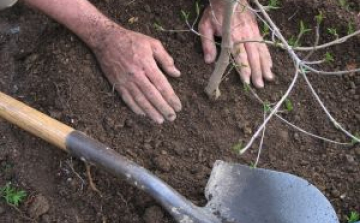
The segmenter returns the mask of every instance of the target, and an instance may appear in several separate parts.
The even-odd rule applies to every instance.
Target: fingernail
[[[176,68],[174,68],[174,75],[179,76],[181,75],[181,72]]]
[[[209,64],[210,63],[212,63],[212,58],[210,54],[206,54],[204,60],[205,58],[205,62]]]
[[[158,118],[156,119],[158,120],[154,120],[159,124],[163,124],[164,120],[164,118],[160,117]]]
[[[258,88],[263,88],[264,86],[264,82],[261,80],[259,80],[256,85],[257,85]]]
[[[171,122],[175,120],[176,118],[176,114],[171,114],[167,115],[167,120],[171,121]]]
[[[174,101],[173,106],[174,104],[174,109],[176,112],[180,112],[182,109],[182,105],[180,100],[178,99]]]

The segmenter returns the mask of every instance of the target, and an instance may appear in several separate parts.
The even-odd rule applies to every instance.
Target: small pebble
[[[338,197],[342,194],[337,190],[335,189],[331,191],[331,195],[334,197]]]
[[[360,147],[356,147],[354,150],[356,155],[360,156]]]
[[[144,219],[145,223],[159,223],[163,222],[164,213],[163,212],[160,207],[156,206],[152,206],[148,208],[147,208],[143,216],[143,221]]]
[[[147,13],[151,13],[152,12],[151,8],[147,3],[144,7],[144,8]]]
[[[345,156],[347,161],[350,163],[356,162],[355,161],[354,156],[347,154]]]

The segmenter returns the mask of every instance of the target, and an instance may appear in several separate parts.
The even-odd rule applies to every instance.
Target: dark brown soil
[[[160,39],[174,58],[183,75],[180,79],[169,79],[184,104],[184,108],[174,123],[166,123],[161,126],[153,124],[147,118],[139,118],[128,109],[103,76],[91,52],[78,38],[60,25],[20,4],[0,14],[0,89],[49,115],[74,127],[113,147],[120,153],[152,171],[196,204],[202,205],[206,202],[203,192],[214,161],[218,159],[249,164],[256,159],[258,141],[249,152],[240,157],[230,148],[239,141],[246,142],[262,121],[263,109],[250,94],[245,92],[237,75],[232,72],[221,85],[223,96],[216,102],[210,102],[202,92],[213,67],[204,63],[199,38],[192,34],[170,34],[156,31],[152,26],[155,21],[170,29],[185,27],[179,15],[180,9],[194,11],[193,1],[175,1],[155,0],[132,1],[98,0],[93,3],[116,21],[130,29],[139,31]],[[37,208],[49,204],[50,210],[39,218],[37,222],[110,222],[133,223],[144,222],[173,222],[169,216],[158,208],[156,203],[146,195],[121,181],[98,169],[93,168],[93,178],[103,197],[89,189],[82,161],[72,158],[48,144],[7,123],[0,121],[0,186],[10,182],[28,192],[29,196],[18,212],[0,200],[0,222],[29,222],[27,217],[36,216],[44,210]],[[347,214],[352,210],[360,211],[360,145],[349,147],[335,146],[304,135],[284,125],[279,120],[273,119],[267,128],[264,149],[259,166],[292,173],[301,176],[317,186],[330,199],[343,223]],[[332,40],[325,27],[336,27],[340,35],[346,34],[348,21],[359,23],[359,1],[351,0],[350,12],[338,6],[337,0],[324,1],[320,0],[283,0],[281,9],[271,14],[286,36],[296,35],[300,19],[314,26],[314,17],[321,10],[326,16],[321,42]],[[354,133],[360,131],[360,77],[357,73],[341,77],[322,77],[309,73],[312,83],[334,116],[349,130]],[[302,79],[290,97],[294,104],[295,110],[283,116],[311,132],[344,142],[350,141],[331,124],[313,98]],[[273,102],[279,99],[291,80],[293,73],[292,63],[282,50],[271,48],[274,62],[274,71],[277,75],[276,83],[268,84],[264,90],[258,91],[262,98]],[[360,38],[356,37],[346,43],[329,49],[336,61],[323,68],[327,70],[340,70],[355,65],[360,66]],[[308,34],[303,41],[303,45],[311,45],[314,35]],[[33,204],[37,196],[43,196],[45,204]],[[9,34],[9,29],[20,26],[20,34]],[[127,21],[132,17],[139,17],[138,22],[130,25]],[[316,54],[320,58],[326,51]],[[37,213],[31,213],[34,208]]]

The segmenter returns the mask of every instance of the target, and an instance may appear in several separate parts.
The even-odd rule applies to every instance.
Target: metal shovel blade
[[[209,202],[205,207],[215,214],[225,222],[248,223],[339,223],[336,213],[330,203],[320,191],[314,186],[305,180],[296,176],[290,174],[257,168],[256,169],[238,164],[231,164],[221,161],[217,161],[214,165],[210,178],[205,191],[205,195]]]

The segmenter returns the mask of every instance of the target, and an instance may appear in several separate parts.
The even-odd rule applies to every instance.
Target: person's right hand
[[[124,29],[115,24],[105,35],[100,46],[93,50],[107,78],[119,93],[124,101],[136,114],[148,116],[159,124],[163,123],[165,119],[171,121],[175,120],[176,116],[175,112],[179,112],[182,108],[180,100],[174,91],[163,73],[158,67],[158,63],[166,73],[173,77],[180,77],[180,71],[175,67],[173,59],[166,51],[160,41],[136,32]]]

